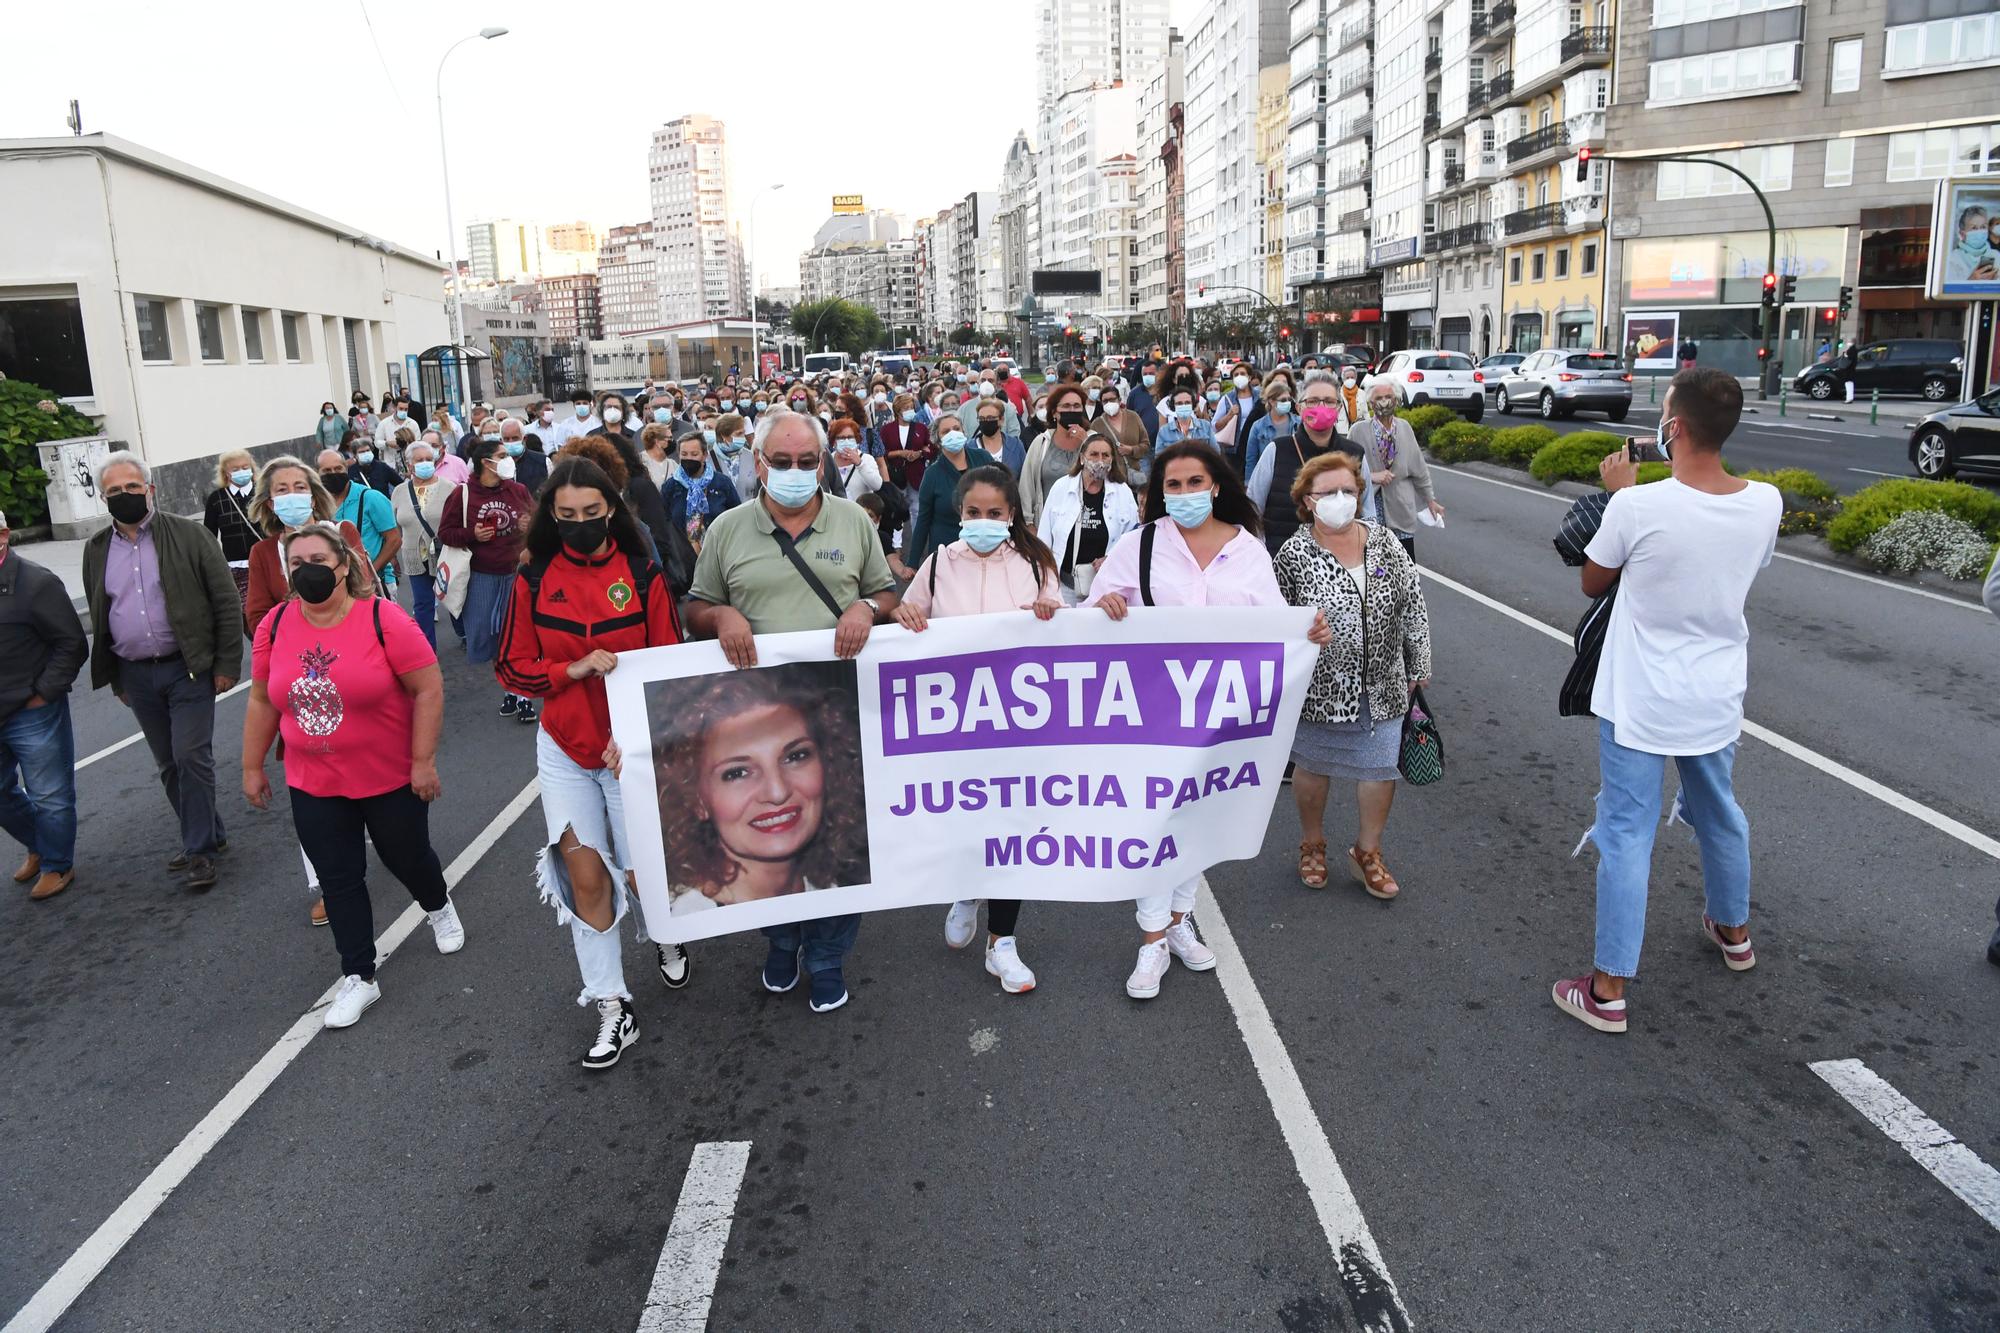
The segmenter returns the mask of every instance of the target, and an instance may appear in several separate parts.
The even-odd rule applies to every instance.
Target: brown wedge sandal
[[[1327,886],[1329,875],[1327,861],[1327,845],[1324,838],[1301,841],[1299,852],[1298,872],[1301,883],[1311,889],[1322,889]]]
[[[1348,858],[1363,886],[1370,895],[1380,900],[1392,900],[1399,894],[1400,886],[1384,865],[1381,851],[1377,850],[1365,852],[1351,846],[1348,850]]]

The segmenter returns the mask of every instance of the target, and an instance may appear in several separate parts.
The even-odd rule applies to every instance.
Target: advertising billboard
[[[863,196],[859,194],[832,195],[832,213],[836,215],[859,214],[864,213]]]
[[[2000,299],[2000,181],[1990,177],[1969,176],[1940,179],[1933,213],[1928,294],[1936,299]]]
[[[1676,368],[1679,316],[1677,312],[1627,315],[1624,320],[1625,336],[1623,345],[1631,351],[1633,370],[1671,371]]]

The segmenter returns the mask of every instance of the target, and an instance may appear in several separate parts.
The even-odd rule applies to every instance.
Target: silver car
[[[1536,351],[1503,374],[1494,405],[1500,413],[1534,409],[1546,420],[1570,416],[1579,410],[1603,411],[1612,422],[1624,421],[1632,401],[1632,377],[1616,354],[1603,350],[1558,348]]]

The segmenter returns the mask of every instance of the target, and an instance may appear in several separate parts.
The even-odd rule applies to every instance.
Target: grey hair
[[[1299,386],[1301,393],[1307,387],[1314,384],[1325,383],[1337,388],[1340,384],[1340,378],[1329,370],[1322,367],[1310,370],[1305,372]]]
[[[276,516],[271,495],[272,479],[279,471],[297,470],[305,476],[314,504],[314,521],[323,522],[332,518],[338,507],[322,482],[317,467],[291,455],[280,455],[265,462],[260,470],[249,511],[250,521],[267,536],[281,536],[286,530],[285,525]]]
[[[1377,378],[1370,385],[1364,393],[1364,401],[1372,403],[1375,399],[1379,391],[1386,391],[1393,400],[1397,397],[1396,387],[1392,381],[1386,378]]]
[[[419,439],[406,446],[404,456],[406,461],[410,461],[414,452],[420,449],[425,451],[434,458],[438,456],[439,447],[427,440]]]
[[[526,433],[522,421],[510,418],[500,419],[500,430],[503,440],[508,438],[508,428],[512,427],[514,434],[513,438],[520,438]]]
[[[150,467],[137,453],[126,450],[110,452],[98,466],[94,475],[94,481],[101,494],[103,487],[103,478],[108,471],[117,466],[128,465],[136,468],[144,484],[151,485]]]
[[[772,408],[759,418],[753,437],[752,447],[756,457],[763,458],[767,440],[777,427],[789,418],[806,422],[812,427],[817,443],[822,450],[827,449],[827,440],[824,425],[815,414],[807,413],[796,413],[787,408]]]

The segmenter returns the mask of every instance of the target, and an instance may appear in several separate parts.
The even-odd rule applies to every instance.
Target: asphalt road
[[[668,995],[636,948],[627,953],[644,1038],[615,1071],[586,1075],[573,958],[531,882],[540,812],[496,822],[532,778],[532,732],[494,715],[491,678],[446,654],[449,702],[433,837],[447,862],[489,837],[456,891],[470,943],[442,959],[421,927],[382,967],[383,999],[355,1029],[316,1037],[272,1080],[238,1088],[335,977],[331,939],[311,928],[287,817],[249,812],[233,794],[242,697],[223,702],[217,742],[233,840],[220,887],[199,897],[167,879],[171,824],[142,746],[126,747],[80,772],[82,870],[74,889],[42,905],[1,894],[0,1318],[20,1309],[79,1251],[109,1259],[60,1322],[61,1329],[636,1329],[697,1146],[750,1144],[709,1318],[712,1329],[1332,1329],[1397,1326],[1356,1314],[1322,1223],[1328,1180],[1300,1145],[1324,1134],[1414,1327],[1447,1330],[1632,1329],[1989,1330],[2000,1324],[2000,1234],[1813,1073],[1810,1062],[1859,1058],[1987,1163],[2000,1163],[2000,1098],[1993,1097],[2000,973],[1982,959],[1997,883],[1993,856],[1936,825],[1995,828],[2000,628],[1983,611],[1781,559],[1754,592],[1750,718],[1801,749],[1745,740],[1737,790],[1752,820],[1757,970],[1731,975],[1699,937],[1699,868],[1680,830],[1661,833],[1649,943],[1627,1038],[1596,1035],[1552,1008],[1549,983],[1589,964],[1593,859],[1570,859],[1596,791],[1593,725],[1553,715],[1568,648],[1462,590],[1567,629],[1582,599],[1548,544],[1560,501],[1462,472],[1440,472],[1449,529],[1424,536],[1448,779],[1400,796],[1385,850],[1406,891],[1386,906],[1343,880],[1316,894],[1294,877],[1295,817],[1283,795],[1260,859],[1215,868],[1207,932],[1238,950],[1215,975],[1174,970],[1156,1002],[1125,999],[1135,933],[1127,908],[1029,904],[1020,937],[1041,987],[1013,998],[941,942],[941,907],[871,917],[848,969],[854,1001],[831,1016],[756,988],[757,936],[696,945],[693,986]],[[118,1249],[92,1248],[92,1235],[219,1106],[188,1172]],[[107,694],[79,697],[80,756],[133,730]],[[378,930],[408,902],[379,875]],[[1329,837],[1351,836],[1352,800],[1335,797]]]

